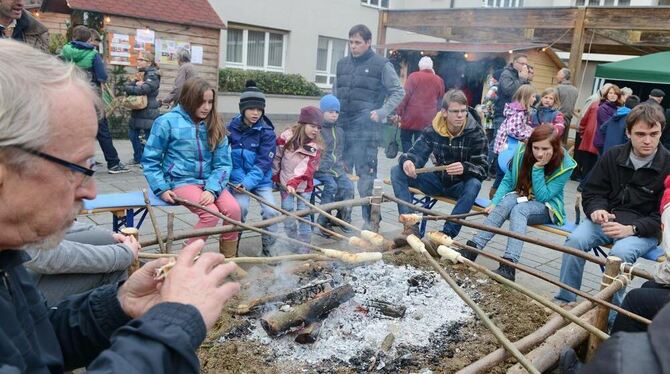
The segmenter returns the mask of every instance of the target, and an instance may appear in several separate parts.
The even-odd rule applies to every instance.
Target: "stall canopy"
[[[670,52],[662,52],[611,63],[597,65],[595,77],[610,80],[629,81],[636,82],[670,84]]]

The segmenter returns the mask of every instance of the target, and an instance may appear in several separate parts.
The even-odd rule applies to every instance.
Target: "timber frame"
[[[562,7],[540,8],[470,8],[415,10],[381,10],[378,25],[378,44],[385,44],[387,28],[393,28],[443,38],[447,41],[474,43],[532,43],[549,45],[554,48],[570,52],[569,67],[575,78],[580,74],[582,56],[583,52],[611,54],[640,55],[670,50],[670,7],[657,6],[653,7]]]

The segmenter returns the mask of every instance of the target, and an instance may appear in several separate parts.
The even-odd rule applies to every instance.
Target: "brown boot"
[[[489,192],[489,199],[492,200],[495,195],[495,194],[497,190],[497,188],[494,188],[492,186]]]
[[[237,248],[238,240],[225,240],[221,238],[219,241],[219,249],[220,253],[224,255],[227,258],[232,258],[237,256]]]

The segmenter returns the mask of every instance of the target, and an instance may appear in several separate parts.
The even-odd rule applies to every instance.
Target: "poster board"
[[[109,32],[107,39],[109,42],[107,46],[108,50],[107,59],[107,63],[112,65],[137,66],[137,59],[140,53],[145,51],[153,53],[155,49],[154,44],[154,32],[147,29],[137,29],[137,35]]]
[[[177,53],[180,49],[184,48],[190,51],[190,43],[185,41],[178,41],[166,39],[156,39],[156,45],[155,49],[157,62],[162,65],[178,65]]]

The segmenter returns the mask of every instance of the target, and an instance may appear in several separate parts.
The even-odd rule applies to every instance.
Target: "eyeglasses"
[[[467,109],[463,109],[459,110],[455,109],[456,110],[446,110],[451,114],[464,114],[468,113],[468,111]]]
[[[82,166],[62,159],[37,150],[19,146],[12,146],[25,152],[65,167],[71,171],[85,175],[80,185],[81,186],[85,185],[95,172],[93,169]],[[92,158],[88,160],[89,165],[93,165],[93,160]]]

